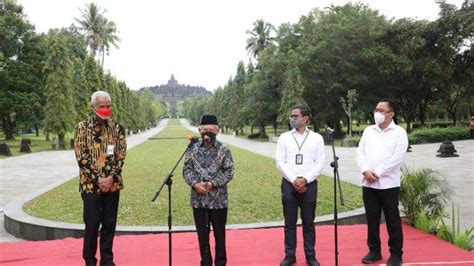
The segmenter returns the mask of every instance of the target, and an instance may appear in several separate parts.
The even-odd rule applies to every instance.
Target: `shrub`
[[[445,140],[452,140],[450,141],[458,140],[469,139],[469,130],[466,128],[451,127],[449,128],[439,128],[423,129],[417,130],[413,132],[408,135],[409,141],[410,144],[429,143],[437,142],[441,142]]]
[[[459,207],[456,216],[454,204],[452,206],[452,225],[450,226],[445,224],[445,222],[441,219],[441,225],[437,231],[437,236],[441,239],[448,242],[452,243],[459,247],[464,249],[470,251],[474,250],[474,226],[463,232],[460,231],[459,211]]]
[[[400,199],[404,213],[412,224],[416,223],[417,214],[424,213],[428,219],[436,219],[443,215],[443,209],[452,194],[452,189],[444,178],[437,172],[431,169],[422,169],[411,173],[407,168],[403,167],[402,172]]]
[[[357,147],[360,141],[361,137],[360,135],[355,135],[351,136],[347,136],[346,138],[344,138],[342,145],[344,147]]]
[[[434,234],[437,230],[441,216],[430,218],[423,212],[420,212],[416,214],[415,224],[414,222],[415,229],[416,228],[430,234]]]
[[[250,139],[256,139],[260,137],[261,135],[261,133],[257,132],[259,133],[255,133],[247,135],[247,138]]]
[[[435,121],[433,122],[428,122],[424,125],[422,126],[420,122],[416,122],[412,123],[412,127],[413,129],[430,128],[446,128],[454,126],[452,121]],[[466,121],[457,121],[456,125],[464,126],[468,126],[470,122]]]
[[[452,140],[450,141],[469,139],[470,132],[467,128],[452,127],[448,128],[427,128],[416,130],[408,134],[409,143],[412,144],[430,143],[441,142],[445,140]],[[352,147],[357,146],[360,141],[361,136],[357,135],[347,136],[343,141],[343,147]]]

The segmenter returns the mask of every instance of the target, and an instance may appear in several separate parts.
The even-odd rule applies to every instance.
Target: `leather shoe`
[[[292,256],[293,257],[286,257],[281,261],[280,266],[290,266],[296,263],[296,257]]]
[[[315,258],[307,258],[306,261],[308,265],[313,266],[318,266],[320,265],[319,261]]]
[[[372,251],[367,254],[367,255],[362,258],[362,263],[365,264],[370,264],[374,263],[374,262],[382,259],[381,253],[377,252],[372,252]]]
[[[387,261],[387,266],[398,266],[402,265],[402,260],[401,256],[399,256],[391,255]]]

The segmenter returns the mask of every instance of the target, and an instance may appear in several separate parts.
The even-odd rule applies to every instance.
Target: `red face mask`
[[[111,117],[112,113],[112,109],[109,107],[104,107],[100,108],[97,108],[95,111],[98,116],[103,119],[107,119]]]

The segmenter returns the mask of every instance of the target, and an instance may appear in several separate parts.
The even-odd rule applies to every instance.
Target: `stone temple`
[[[211,92],[206,90],[204,87],[179,84],[172,74],[171,77],[167,84],[152,87],[144,88],[140,90],[150,90],[155,96],[159,100],[165,101],[169,104],[172,118],[177,118],[177,103],[184,100],[189,99],[201,97],[206,97],[211,95]]]

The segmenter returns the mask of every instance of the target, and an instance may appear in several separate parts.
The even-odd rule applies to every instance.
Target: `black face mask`
[[[212,132],[203,132],[202,131],[201,136],[204,142],[215,142],[216,138],[216,134]],[[204,137],[207,136],[207,138]]]

